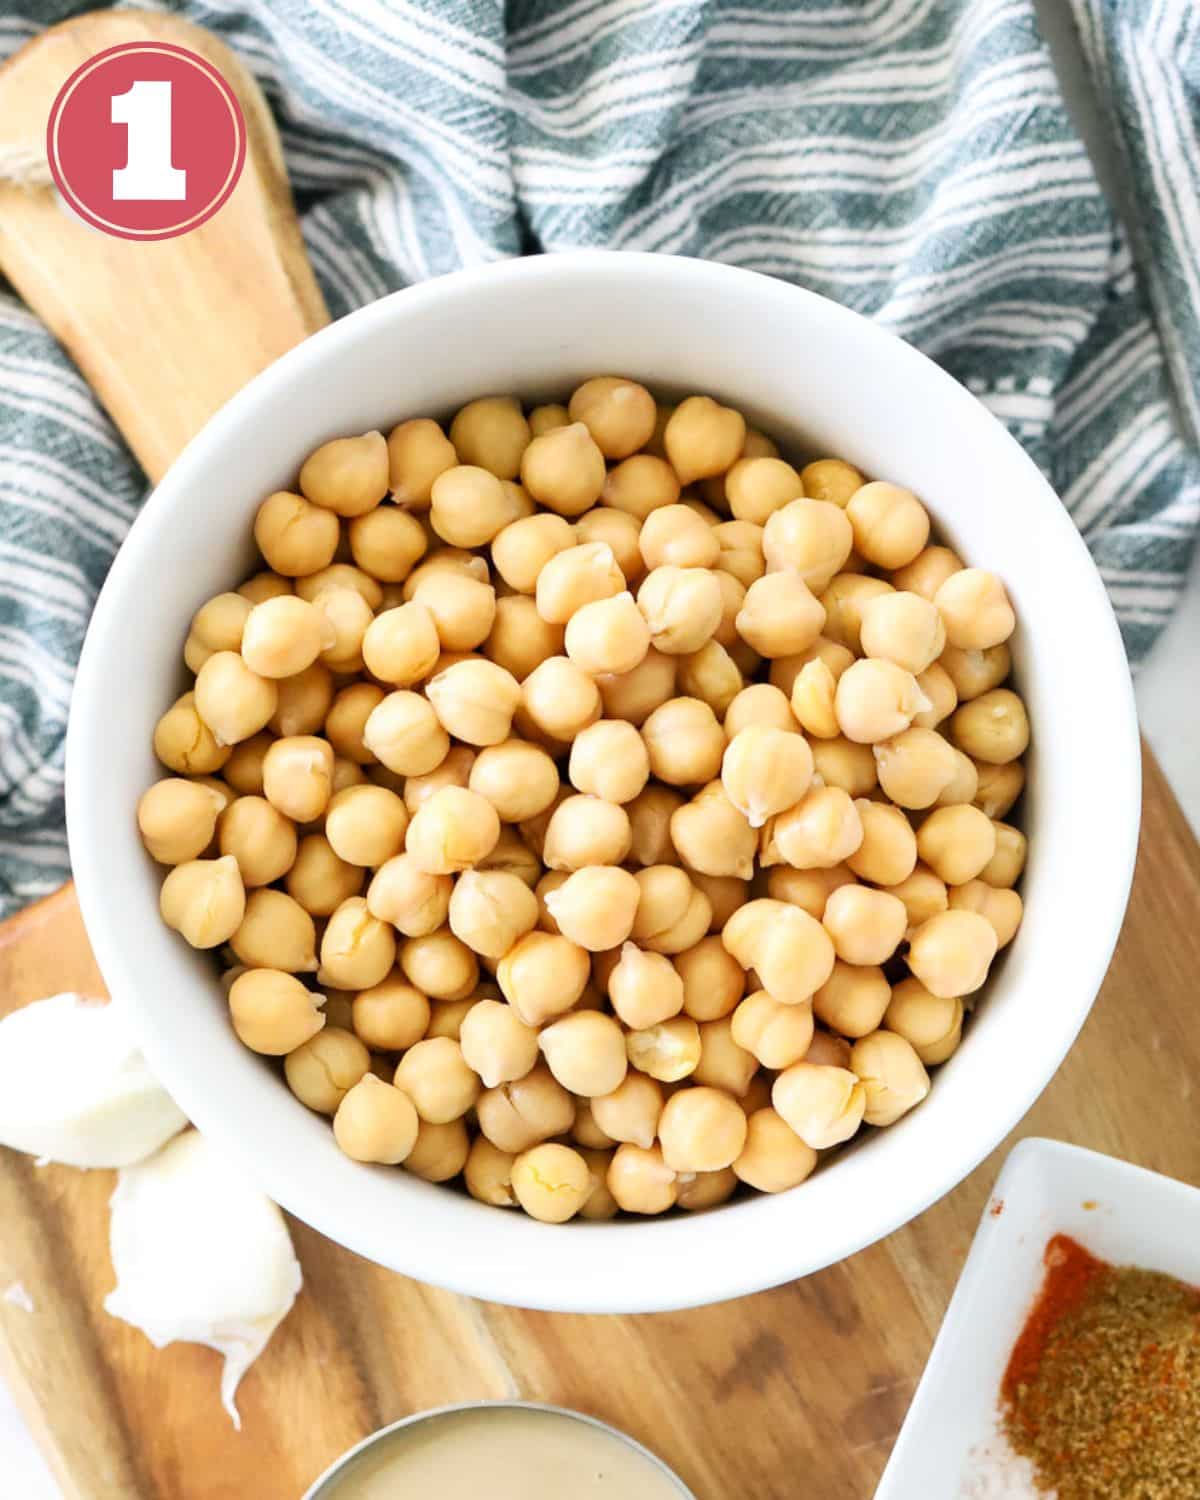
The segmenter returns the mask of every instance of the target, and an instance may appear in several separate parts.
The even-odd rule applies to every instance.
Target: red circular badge
[[[65,201],[91,225],[115,236],[140,240],[162,239],[188,232],[212,216],[226,202],[242,171],[246,147],[245,123],[238,101],[222,75],[202,56],[177,45],[150,41],[118,45],[94,56],[73,73],[55,99],[47,126],[47,155],[54,180]]]

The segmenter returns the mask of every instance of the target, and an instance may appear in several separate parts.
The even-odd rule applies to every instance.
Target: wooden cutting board
[[[295,1222],[291,1228],[306,1282],[296,1306],[240,1389],[243,1431],[235,1434],[218,1404],[219,1357],[194,1345],[160,1351],[101,1307],[113,1279],[106,1243],[112,1173],[71,1171],[0,1150],[0,1292],[18,1281],[33,1300],[33,1311],[0,1299],[0,1366],[70,1500],[296,1500],[327,1463],[368,1432],[410,1411],[457,1400],[514,1396],[565,1404],[610,1420],[659,1451],[703,1500],[864,1500],[871,1494],[914,1389],[1008,1142],[963,1185],[914,1224],[843,1264],[776,1291],[695,1312],[604,1318],[522,1312],[463,1299],[378,1269]],[[223,47],[172,17],[130,12],[83,17],[31,44],[0,75],[0,121],[42,121],[55,87],[81,59],[115,42],[150,33],[204,50],[239,90],[252,127],[248,170],[226,208],[193,236],[146,247],[108,240],[65,221],[48,194],[0,189],[0,261],[83,366],[153,476],[227,395],[326,316],[298,239],[272,124],[253,84]],[[1191,1181],[1200,1180],[1200,1134],[1191,1127],[1192,1078],[1200,1075],[1200,1029],[1193,1024],[1200,959],[1200,851],[1152,758],[1147,754],[1142,849],[1128,919],[1107,983],[1078,1046],[1020,1130],[1076,1141]],[[0,926],[0,1012],[60,990],[104,993],[69,887]],[[157,299],[154,359],[129,362],[123,339],[136,300]]]

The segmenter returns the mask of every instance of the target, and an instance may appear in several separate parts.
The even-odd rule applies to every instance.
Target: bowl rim
[[[749,1213],[780,1200],[769,1196],[724,1210],[745,1215],[745,1232],[755,1238],[754,1257],[682,1256],[669,1278],[575,1274],[569,1289],[503,1267],[448,1264],[421,1248],[357,1221],[350,1231],[330,1213],[318,1180],[298,1163],[257,1153],[246,1167],[280,1206],[343,1246],[402,1273],[460,1293],[532,1308],[600,1313],[671,1310],[717,1302],[776,1286],[851,1256],[917,1217],[971,1173],[1014,1128],[1053,1077],[1091,1010],[1117,940],[1132,880],[1139,832],[1141,763],[1133,690],[1120,635],[1102,580],[1074,523],[1037,466],[1012,435],[962,384],[905,341],[843,305],[776,278],[715,262],[637,252],[581,251],[529,257],[454,272],[391,294],[319,330],[254,378],[194,436],[142,507],[99,595],[80,658],[66,744],[66,799],[68,830],[81,909],[100,969],[113,996],[126,1010],[148,1061],[198,1128],[244,1160],[244,1133],[223,1109],[218,1095],[177,1066],[178,1052],[164,1029],[125,998],[138,993],[136,943],[120,941],[133,935],[118,893],[106,888],[103,854],[92,846],[88,752],[88,728],[109,716],[112,702],[104,670],[105,638],[124,608],[159,523],[194,486],[256,405],[317,378],[329,358],[420,311],[447,307],[478,292],[530,293],[554,282],[638,281],[692,290],[697,298],[769,296],[792,300],[815,335],[827,330],[844,344],[877,351],[882,363],[907,369],[936,391],[944,419],[984,425],[1046,507],[1043,525],[1080,564],[1074,583],[1080,598],[1090,597],[1095,661],[1114,690],[1106,723],[1113,829],[1104,909],[1091,912],[1096,944],[1077,964],[1076,1006],[1049,1014],[1037,1054],[1039,1064],[1016,1083],[1004,1109],[995,1110],[983,1132],[957,1132],[921,1192],[893,1194],[889,1208],[817,1249],[755,1232]],[[665,1220],[569,1226],[612,1246],[612,1233],[628,1236],[628,1253],[684,1247],[692,1217],[670,1216]]]

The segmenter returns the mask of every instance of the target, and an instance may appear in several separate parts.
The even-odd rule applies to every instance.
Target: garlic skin
[[[77,1167],[126,1167],[149,1157],[188,1123],[185,1116],[150,1072],[115,1005],[64,992],[32,1003],[0,1019],[0,1144],[46,1159]]]
[[[195,1130],[187,1130],[146,1162],[122,1169],[111,1200],[110,1249],[118,1284],[105,1300],[106,1311],[141,1329],[158,1349],[178,1340],[203,1344],[224,1355],[220,1398],[236,1430],[242,1427],[234,1396],[240,1381],[291,1308],[303,1278],[281,1210],[244,1177],[238,1164],[220,1153]]]

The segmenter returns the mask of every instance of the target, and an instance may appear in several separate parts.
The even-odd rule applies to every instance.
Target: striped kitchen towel
[[[506,0],[184,0],[181,10],[224,36],[248,62],[274,105],[313,263],[335,316],[418,279],[528,251],[592,245],[711,257],[777,275],[838,299],[909,339],[959,377],[1010,427],[1048,474],[1083,531],[1111,591],[1132,660],[1144,654],[1173,608],[1200,518],[1200,140],[1200,8],[1191,0],[1071,0],[1087,60],[1126,166],[1134,212],[1132,252],[1107,205],[1067,113],[1029,0]],[[54,888],[67,874],[63,819],[63,741],[72,676],[94,595],[145,490],[140,473],[78,373],[15,296],[0,292],[0,910]],[[3,53],[82,6],[67,0],[15,0],[0,17]]]

